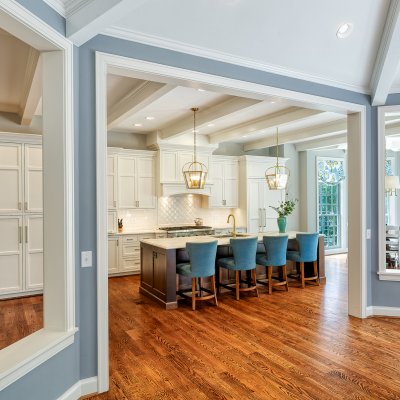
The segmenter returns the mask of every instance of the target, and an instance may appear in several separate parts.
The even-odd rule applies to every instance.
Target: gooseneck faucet
[[[228,224],[230,221],[231,216],[233,219],[233,236],[235,239],[236,235],[236,223],[235,216],[233,214],[229,214],[227,221]]]

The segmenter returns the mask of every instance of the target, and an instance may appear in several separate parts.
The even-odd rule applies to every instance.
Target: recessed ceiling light
[[[135,123],[134,126],[136,127],[140,127],[143,125],[140,123]]]
[[[146,116],[146,120],[154,120],[155,118],[156,117],[150,116]]]
[[[214,127],[216,125],[212,123],[211,123],[206,126],[210,127]]]
[[[205,92],[205,89],[200,88],[196,89],[200,92]]]
[[[248,135],[242,135],[243,139],[244,138],[248,137]]]
[[[352,33],[353,29],[353,24],[349,23],[344,23],[340,25],[336,33],[336,36],[340,39],[346,38]]]

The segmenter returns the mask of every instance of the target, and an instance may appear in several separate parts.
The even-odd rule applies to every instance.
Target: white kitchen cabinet
[[[108,155],[107,160],[107,206],[109,210],[117,208],[117,178],[118,180],[117,173],[117,155]]]
[[[109,233],[113,233],[117,232],[117,211],[112,210],[108,210],[107,217],[107,230]]]
[[[0,216],[0,294],[8,294],[23,291],[23,244],[22,242],[23,224],[22,216]]]
[[[43,215],[30,215],[24,217],[24,227],[23,238],[24,246],[25,268],[25,290],[39,290],[43,288]]]
[[[239,183],[239,167],[237,159],[227,158],[213,158],[211,165],[213,186],[209,203],[212,208],[237,208],[239,205],[238,193]]]
[[[247,226],[247,232],[252,233],[271,231],[277,231],[277,213],[270,206],[277,207],[281,201],[285,200],[285,190],[270,190],[264,176],[265,170],[276,163],[276,158],[255,156],[244,156],[240,158],[241,168],[240,166],[241,182],[244,182],[241,188],[241,206],[243,209],[241,214],[245,217],[245,221]],[[284,164],[287,159],[281,159],[280,162]]]
[[[43,213],[43,177],[42,154],[42,145],[31,145],[25,144],[24,149],[24,211],[28,212]]]
[[[118,260],[119,262],[119,241],[118,237],[114,236],[109,236],[108,241],[108,272],[109,274],[113,274],[118,273],[119,269]]]
[[[146,209],[151,209],[156,207],[155,172],[155,162],[153,156],[124,155],[117,156],[118,164],[117,172],[118,178],[117,185],[118,201],[117,199],[118,209],[133,209],[137,208]]]
[[[0,203],[0,214],[9,213],[20,213],[22,209],[23,197],[23,163],[22,161],[23,145],[15,143],[0,143],[0,186],[1,190]]]

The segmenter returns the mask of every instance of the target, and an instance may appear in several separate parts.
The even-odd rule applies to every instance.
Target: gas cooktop
[[[194,230],[198,230],[200,229],[209,230],[213,228],[209,226],[178,226],[176,227],[163,227],[158,229],[163,230],[168,232],[171,231]]]

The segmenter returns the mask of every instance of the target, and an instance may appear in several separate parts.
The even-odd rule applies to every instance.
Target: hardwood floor
[[[327,257],[327,284],[318,286],[307,285],[306,289],[291,286],[288,292],[282,291],[267,295],[266,289],[260,287],[260,297],[256,298],[252,293],[243,296],[238,303],[229,292],[218,298],[219,307],[205,303],[198,305],[198,310],[192,311],[189,301],[181,303],[177,310],[166,311],[150,300],[138,294],[138,276],[109,279],[110,321],[110,392],[90,398],[94,400],[117,399],[321,399],[400,399],[400,319],[376,318],[361,320],[347,316],[347,270],[344,256]]]
[[[33,296],[31,297],[24,297],[16,299],[4,300],[0,300],[0,349],[4,348],[17,341],[29,335],[43,327],[43,296]]]

